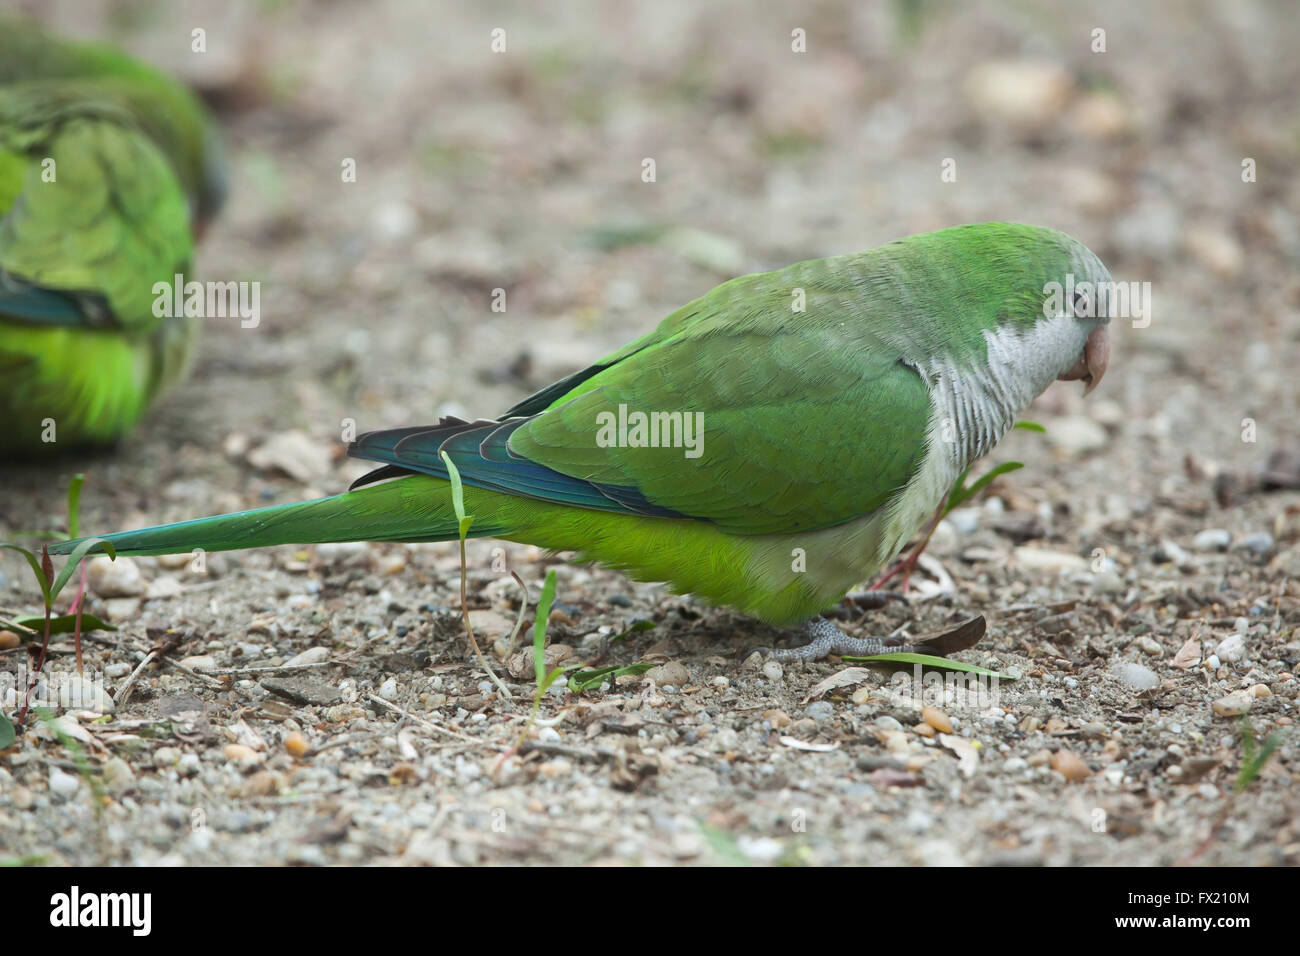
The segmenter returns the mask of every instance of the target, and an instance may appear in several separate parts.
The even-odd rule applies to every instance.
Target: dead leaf
[[[979,756],[978,751],[971,742],[963,738],[948,734],[941,733],[936,736],[940,744],[953,752],[959,758],[959,771],[967,778],[972,777],[979,767]]]
[[[277,470],[300,482],[306,483],[328,472],[330,464],[327,446],[310,438],[307,434],[299,430],[289,430],[274,435],[260,446],[247,454],[247,461],[259,470],[270,471]]]
[[[803,700],[803,703],[807,703],[811,700],[818,698],[833,690],[858,684],[870,677],[873,673],[870,669],[863,667],[847,667],[825,678],[814,686]]]
[[[919,652],[945,656],[974,647],[984,636],[987,627],[985,618],[980,614],[943,631],[920,636],[910,642]]]
[[[1172,660],[1173,667],[1185,670],[1199,663],[1201,659],[1201,649],[1199,640],[1194,637],[1188,639],[1176,653]]]
[[[918,566],[933,576],[935,580],[931,581],[925,578],[913,577],[910,585],[916,593],[911,597],[911,603],[921,603],[955,593],[956,588],[953,579],[938,559],[924,552],[918,559]]]

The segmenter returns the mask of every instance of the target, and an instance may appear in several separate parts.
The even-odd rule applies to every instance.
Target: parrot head
[[[1107,268],[1086,245],[1060,231],[1036,226],[996,222],[961,226],[901,240],[899,244],[916,250],[919,264],[911,283],[924,287],[943,306],[934,310],[944,318],[930,325],[911,324],[904,347],[957,372],[958,378],[993,406],[1028,403],[1056,380],[1083,380],[1086,394],[1098,385],[1106,371],[1110,353],[1108,326],[1113,313],[1125,307]]]
[[[1086,396],[1099,384],[1106,371],[1110,356],[1109,323],[1116,306],[1124,308],[1107,268],[1086,245],[1063,233],[1045,228],[1007,224],[992,224],[967,228],[988,230],[985,252],[995,278],[991,285],[996,320],[984,331],[1008,344],[1014,340],[1015,362],[1032,382],[1035,395],[1054,380],[1084,381]]]
[[[1049,298],[1045,311],[1045,318],[1074,326],[1076,348],[1069,353],[1070,362],[1057,378],[1064,381],[1082,380],[1085,384],[1084,395],[1089,394],[1101,382],[1108,365],[1110,354],[1109,324],[1112,310],[1114,285],[1109,272],[1096,255],[1084,245],[1068,237],[1064,237],[1063,249],[1068,253],[1068,272],[1060,282],[1061,296],[1054,295],[1058,285],[1048,283],[1044,288]]]

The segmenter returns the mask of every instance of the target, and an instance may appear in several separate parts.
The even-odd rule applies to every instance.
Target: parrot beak
[[[1103,325],[1094,330],[1086,341],[1083,353],[1073,366],[1060,376],[1060,380],[1075,380],[1082,379],[1085,383],[1084,396],[1088,395],[1100,383],[1108,365],[1110,353],[1110,345],[1107,326]]]

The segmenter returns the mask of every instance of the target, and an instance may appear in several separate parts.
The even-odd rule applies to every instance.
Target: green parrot
[[[446,417],[436,424],[369,432],[348,446],[349,455],[380,464],[345,493],[315,500],[107,535],[119,554],[153,555],[297,543],[455,540],[459,534],[445,454],[460,474],[471,536],[490,536],[565,552],[735,608],[775,625],[801,625],[811,644],[778,653],[787,660],[879,651],[880,641],[851,639],[819,615],[896,555],[946,496],[961,471],[993,447],[1035,397],[1057,379],[1084,379],[1091,391],[1106,369],[1109,273],[1090,249],[1060,231],[988,222],[904,238],[858,254],[802,262],[777,271],[732,279],[668,316],[654,331],[517,404],[499,418],[469,422]],[[1058,286],[1075,290],[1069,301],[1047,293]],[[76,541],[53,545],[52,553],[70,553]]]
[[[196,335],[196,318],[156,316],[154,285],[188,273],[195,240],[225,198],[224,164],[216,133],[199,103],[187,90],[164,75],[112,49],[62,40],[25,21],[0,20],[0,382],[0,454],[25,454],[112,443],[133,426],[160,391],[183,372]]]

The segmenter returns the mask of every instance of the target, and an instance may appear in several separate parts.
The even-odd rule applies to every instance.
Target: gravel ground
[[[201,250],[204,276],[262,282],[260,325],[211,319],[192,374],[111,457],[4,469],[0,537],[64,521],[63,487],[83,470],[82,529],[100,532],[335,492],[363,470],[341,456],[341,431],[415,422],[437,413],[489,414],[626,341],[726,277],[970,220],[1011,219],[1059,227],[1089,243],[1119,279],[1152,283],[1151,322],[1121,324],[1107,381],[1085,403],[1077,386],[1055,385],[1028,413],[1048,434],[1014,433],[990,459],[1027,462],[941,526],[929,550],[951,581],[917,580],[912,605],[843,615],[855,634],[925,633],[982,612],[989,634],[961,658],[1014,676],[990,698],[949,688],[921,706],[905,680],[837,662],[779,666],[750,651],[780,636],[740,615],[523,547],[471,541],[467,590],[477,631],[499,652],[520,605],[512,568],[536,595],[548,568],[559,575],[551,657],[655,663],[655,670],[583,695],[547,694],[531,730],[531,660],[501,662],[511,700],[466,656],[454,547],[343,545],[209,555],[203,568],[151,558],[95,570],[93,609],[119,626],[86,642],[86,673],[118,701],[108,715],[71,709],[0,754],[0,854],[63,863],[323,863],[1294,864],[1300,861],[1296,708],[1300,644],[1300,428],[1295,370],[1300,364],[1300,127],[1295,110],[1300,22],[1271,3],[1111,3],[1086,13],[1041,4],[925,6],[915,37],[899,26],[898,5],[819,4],[795,15],[775,4],[654,2],[632,8],[390,3],[21,4],[70,34],[111,37],[196,83],[219,109],[231,148],[233,199]],[[1243,756],[1242,721],[1283,741],[1255,783],[1233,796]],[[24,565],[9,555],[0,564],[0,613],[36,611],[37,595]],[[71,642],[56,640],[49,673],[69,687]],[[0,650],[0,675],[12,687],[25,653]],[[208,53],[189,52],[192,28],[206,29]],[[807,53],[790,51],[793,29],[806,30]],[[656,182],[641,182],[643,158],[656,160]],[[340,182],[345,159],[356,159],[356,183]],[[505,29],[506,52],[491,52],[493,28]],[[610,644],[636,620],[654,625]]]

